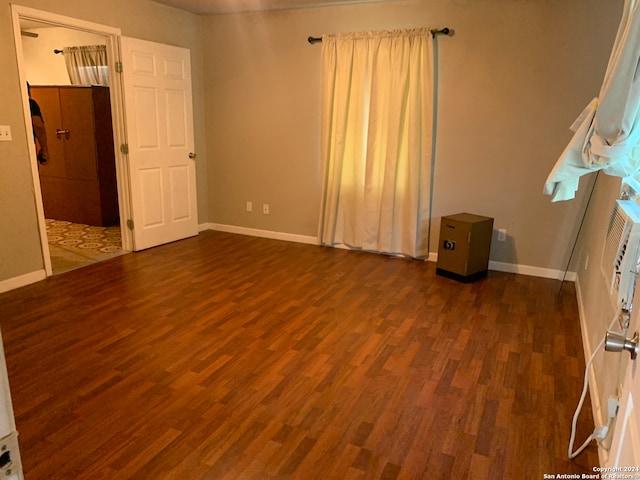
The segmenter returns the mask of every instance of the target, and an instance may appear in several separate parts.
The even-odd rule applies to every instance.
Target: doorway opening
[[[114,66],[119,59],[117,45],[119,30],[20,6],[12,6],[20,77],[26,94],[28,81],[31,86],[31,95],[40,105],[47,132],[47,143],[50,158],[43,163],[37,158],[41,145],[34,139],[30,148],[41,239],[46,275],[50,276],[132,251],[132,240],[129,228],[125,228],[129,210],[126,170],[117,146],[124,143],[124,121],[122,113],[122,91]],[[108,86],[73,85],[60,51],[64,46],[104,45],[109,60],[103,70],[108,79]],[[64,122],[75,125],[75,129],[68,128]],[[30,115],[25,115],[26,122],[30,123]]]

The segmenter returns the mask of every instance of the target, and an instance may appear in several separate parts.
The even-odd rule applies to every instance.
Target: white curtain
[[[108,73],[106,49],[105,45],[65,47],[63,51],[68,74],[72,85],[95,85],[108,86]]]
[[[324,245],[345,245],[370,251],[419,257],[428,256],[433,111],[433,41],[429,28],[411,30],[332,35],[324,35],[322,44],[323,70],[322,154],[325,179],[319,230],[319,242]]]

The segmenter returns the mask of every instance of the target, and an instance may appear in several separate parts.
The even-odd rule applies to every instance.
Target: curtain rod
[[[434,38],[437,35],[453,35],[453,30],[447,27],[446,27],[442,29],[433,29],[432,28],[431,33]],[[314,44],[317,43],[322,42],[322,37],[315,37],[309,36],[307,40],[310,44]]]
[[[59,54],[63,53],[63,50],[55,49],[53,50],[54,54]]]

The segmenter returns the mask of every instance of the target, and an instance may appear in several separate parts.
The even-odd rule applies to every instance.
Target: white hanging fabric
[[[68,74],[72,85],[93,85],[108,86],[108,71],[106,49],[106,45],[89,46],[67,47],[63,48],[63,53]]]
[[[365,250],[419,257],[428,256],[428,240],[433,112],[433,41],[429,28],[401,31],[330,35],[323,36],[323,78],[322,155],[325,179],[318,240],[324,245],[344,245]]]
[[[639,69],[640,55],[640,17],[637,0],[626,0],[621,21],[618,30],[603,83],[598,97],[592,100],[574,124],[574,135],[547,178],[544,188],[544,193],[552,196],[552,201],[567,200],[574,198],[579,186],[579,177],[600,169],[609,175],[624,177],[632,174],[640,168],[640,73]]]

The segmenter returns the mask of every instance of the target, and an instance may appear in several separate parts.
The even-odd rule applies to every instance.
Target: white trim
[[[591,347],[588,340],[590,338],[583,300],[579,277],[575,279],[576,296],[577,300],[581,333],[583,348],[585,359],[585,365],[593,354]],[[593,417],[594,421],[594,425],[605,425],[606,421],[603,416],[602,405],[600,401],[600,391],[594,366],[592,363],[589,373],[589,387],[588,389],[591,402]],[[609,455],[609,453],[598,444],[598,453],[600,465],[605,465]]]
[[[527,265],[513,264],[501,262],[489,261],[489,270],[526,275],[559,280],[565,279],[567,281],[575,281],[577,276],[575,272],[567,272],[565,277],[565,272],[561,270],[551,269],[531,266]]]
[[[112,35],[116,36],[120,35],[120,29],[118,28],[70,17],[57,14],[48,11],[40,10],[15,4],[11,4],[12,11],[16,13],[20,18],[33,20],[63,27],[72,27],[76,28],[100,35]]]
[[[31,120],[30,109],[26,84],[27,80],[24,72],[22,40],[20,30],[20,19],[24,13],[25,17],[31,10],[17,5],[11,5],[12,17],[14,32],[14,38],[22,96],[23,109],[25,121],[25,126],[28,137],[28,146],[30,158],[30,166],[33,185],[33,191],[35,198],[35,202],[43,264],[44,266],[45,277],[52,275],[52,267],[48,242],[46,232],[46,226],[43,203],[40,181],[38,171],[38,164],[33,135],[33,131],[30,124]]]
[[[31,272],[17,277],[13,277],[3,281],[0,281],[0,293],[2,293],[25,286],[42,280],[46,279],[47,276],[45,270],[39,270],[37,271]]]
[[[127,251],[133,250],[132,233],[126,226],[126,219],[131,218],[130,209],[130,197],[128,172],[126,168],[126,158],[120,151],[119,145],[126,142],[125,125],[123,109],[124,100],[122,94],[121,79],[115,70],[115,63],[120,60],[119,38],[122,31],[118,28],[18,5],[11,4],[11,10],[14,29],[14,40],[18,65],[18,70],[23,98],[23,106],[26,130],[29,136],[33,136],[31,126],[30,113],[22,53],[22,43],[20,31],[20,19],[26,19],[66,28],[75,29],[104,36],[106,40],[107,56],[110,60],[109,64],[110,88],[110,100],[113,120],[114,150],[116,157],[116,171],[121,224],[122,250]],[[47,277],[53,274],[46,231],[46,226],[41,189],[38,172],[38,165],[33,138],[31,138],[29,145],[35,202],[45,273]]]
[[[199,225],[199,231],[212,230],[273,239],[316,245],[320,245],[316,237],[263,230],[238,226],[213,223],[205,223]],[[560,280],[564,279],[572,282],[576,281],[576,272],[567,272],[565,276],[565,271],[531,266],[491,261],[489,263],[489,270],[533,276]],[[427,261],[432,262],[437,262],[437,253],[431,252],[428,256]],[[335,248],[345,248],[347,247],[335,246]]]
[[[314,236],[309,236],[264,230],[237,226],[213,223],[209,223],[207,229],[225,232],[259,237],[307,244],[318,245],[318,239]]]
[[[488,269],[490,270],[531,276],[561,280],[575,282],[577,277],[576,272],[565,272],[561,270],[552,269],[516,264],[507,263],[503,262],[489,261]],[[428,257],[428,261],[437,262],[438,254],[431,252]]]

